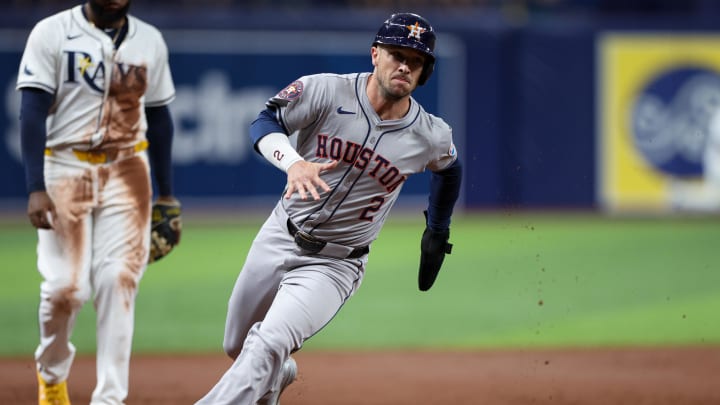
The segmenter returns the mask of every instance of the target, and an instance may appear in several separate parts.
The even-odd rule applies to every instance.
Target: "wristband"
[[[273,132],[262,137],[257,143],[257,148],[268,161],[278,168],[286,172],[291,165],[303,159],[292,146],[288,138],[285,134],[278,132]]]

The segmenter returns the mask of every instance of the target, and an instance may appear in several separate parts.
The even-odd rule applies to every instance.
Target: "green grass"
[[[417,290],[417,271],[422,217],[410,219],[400,216],[391,218],[373,247],[362,287],[327,327],[306,343],[306,349],[347,349],[442,348],[465,349],[503,347],[720,344],[720,259],[720,219],[709,217],[661,218],[621,218],[574,214],[486,214],[458,216],[453,221],[451,240],[455,246],[430,292]],[[171,256],[149,267],[141,284],[136,306],[135,352],[220,352],[227,300],[249,245],[263,218],[209,222],[187,218],[181,245]],[[0,355],[31,354],[37,343],[37,297],[40,278],[35,268],[35,234],[28,224],[3,224],[0,228],[0,255],[3,259],[4,282],[0,283]],[[94,312],[87,304],[78,319],[73,340],[80,352],[94,352]]]

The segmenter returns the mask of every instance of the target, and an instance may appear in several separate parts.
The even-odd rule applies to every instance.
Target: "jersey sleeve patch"
[[[452,157],[456,156],[457,152],[456,148],[454,144],[455,143],[451,143],[448,153],[448,155]]]
[[[303,90],[303,84],[300,80],[296,80],[290,84],[278,93],[276,97],[282,99],[289,101],[296,99],[302,94]]]

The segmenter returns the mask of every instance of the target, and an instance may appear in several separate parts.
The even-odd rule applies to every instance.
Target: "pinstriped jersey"
[[[297,133],[297,151],[306,161],[319,162],[340,161],[335,169],[319,174],[331,188],[331,193],[322,193],[320,201],[302,200],[296,192],[289,200],[283,199],[284,207],[293,220],[306,231],[319,238],[351,246],[361,246],[369,244],[376,239],[408,176],[427,170],[438,171],[448,167],[457,157],[452,138],[452,130],[443,120],[426,112],[412,97],[409,111],[402,119],[382,121],[376,113],[367,96],[366,89],[370,73],[349,74],[319,74],[301,77],[269,100],[267,104],[275,109],[277,119],[289,134]]]
[[[160,32],[152,26],[132,16],[127,16],[127,34],[117,50],[112,38],[85,18],[80,5],[41,20],[30,33],[19,69],[17,88],[38,88],[49,92],[55,96],[47,121],[47,147],[54,148],[75,147],[81,149],[101,147],[128,146],[144,140],[147,127],[144,112],[144,106],[161,106],[170,103],[176,95],[168,62],[168,50]]]

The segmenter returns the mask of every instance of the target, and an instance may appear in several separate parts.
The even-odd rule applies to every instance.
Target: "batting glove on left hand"
[[[426,227],[421,240],[421,253],[418,277],[418,286],[421,291],[426,291],[430,289],[435,281],[442,265],[446,254],[450,254],[452,250],[453,245],[448,242],[450,233],[449,229],[441,231],[436,231]]]

